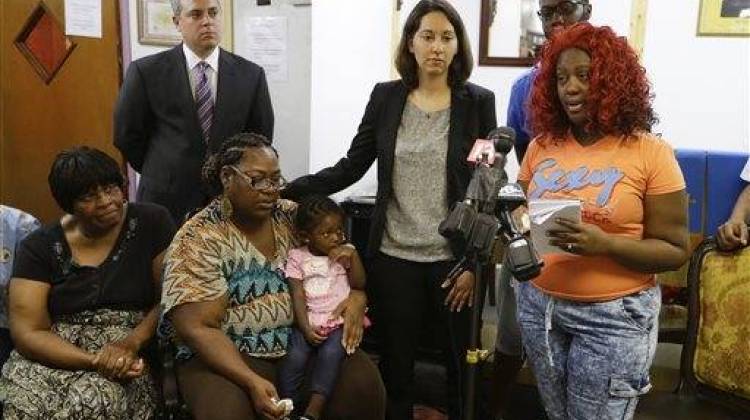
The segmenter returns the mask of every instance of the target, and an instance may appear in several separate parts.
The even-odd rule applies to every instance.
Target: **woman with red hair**
[[[549,244],[559,247],[561,252],[544,255],[545,266],[539,277],[518,287],[518,314],[524,343],[549,419],[632,419],[638,397],[650,389],[648,372],[656,346],[660,293],[654,274],[680,267],[688,259],[687,206],[684,181],[670,145],[650,132],[656,120],[651,104],[650,86],[636,53],[608,27],[596,27],[582,22],[552,38],[543,51],[539,74],[535,80],[531,102],[532,121],[538,137],[530,145],[518,177],[531,199],[578,199],[581,203],[582,220],[556,219],[557,226],[547,232]]]

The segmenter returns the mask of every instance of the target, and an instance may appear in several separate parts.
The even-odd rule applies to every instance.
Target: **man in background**
[[[496,416],[501,417],[506,414],[511,386],[515,381],[518,372],[523,365],[521,337],[516,314],[516,300],[513,285],[514,279],[504,263],[499,277],[497,305],[498,317],[498,326],[496,346],[494,356],[493,380],[491,387],[491,399]],[[516,136],[514,147],[519,164],[521,163],[533,135],[531,131],[527,106],[530,99],[531,90],[538,68],[534,66],[522,74],[513,84],[507,112],[507,124],[515,130]],[[567,27],[579,22],[588,21],[591,15],[592,7],[588,0],[539,0],[539,15],[545,36],[548,39]]]
[[[167,207],[177,223],[181,223],[187,213],[204,206],[210,198],[201,184],[201,169],[205,156],[216,151],[226,138],[240,132],[256,132],[272,140],[274,119],[266,78],[262,67],[218,47],[222,35],[221,17],[222,11],[218,0],[171,0],[173,20],[184,40],[181,44],[169,50],[139,59],[129,67],[116,104],[114,119],[115,123],[114,143],[141,177],[137,192],[137,200],[157,203]]]
[[[507,124],[515,130],[517,135],[514,148],[520,165],[529,143],[533,137],[530,128],[527,111],[527,103],[530,99],[531,88],[538,69],[536,65],[524,72],[513,84],[507,112]],[[539,0],[540,8],[538,15],[541,20],[545,37],[548,39],[556,33],[575,23],[588,21],[591,15],[592,7],[588,0],[578,0],[574,1],[562,0]]]

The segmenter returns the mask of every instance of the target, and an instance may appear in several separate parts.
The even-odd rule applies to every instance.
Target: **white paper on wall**
[[[66,35],[90,37],[95,38],[102,38],[102,9],[101,0],[65,0],[64,6],[65,22],[65,31]]]
[[[282,16],[272,17],[251,17],[246,21],[247,28],[245,32],[248,37],[247,41],[248,45],[247,52],[250,60],[264,68],[268,80],[276,82],[286,82],[288,78],[288,47],[287,18]]]

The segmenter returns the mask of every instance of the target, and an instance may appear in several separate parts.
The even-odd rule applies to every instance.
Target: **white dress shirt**
[[[187,45],[183,43],[183,49],[185,56],[191,91],[191,92],[195,100],[195,89],[197,82],[194,69],[198,64],[199,62],[204,61],[211,67],[205,71],[207,71],[211,90],[212,99],[215,105],[216,101],[218,78],[218,69],[219,47],[214,48],[212,52],[206,59],[202,59],[195,54]]]

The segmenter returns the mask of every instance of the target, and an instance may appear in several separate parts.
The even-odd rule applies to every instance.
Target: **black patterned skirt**
[[[148,371],[140,377],[124,382],[111,381],[94,371],[74,371],[52,368],[26,359],[14,350],[2,370],[0,381],[0,399],[4,404],[3,419],[106,419],[121,420],[153,418],[156,405],[156,389]],[[105,344],[124,339],[143,318],[143,313],[139,311],[102,310],[88,311],[62,317],[52,325],[51,331],[65,340],[90,353],[98,352]]]

